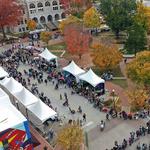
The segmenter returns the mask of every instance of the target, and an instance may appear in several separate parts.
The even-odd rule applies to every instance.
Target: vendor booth
[[[74,61],[70,61],[72,62],[67,66],[63,68],[65,78],[67,78],[69,80],[76,80],[74,81],[79,82],[79,77],[78,79],[79,75],[80,75],[86,72],[78,66],[76,65]]]
[[[4,78],[9,76],[9,75],[1,66],[0,69],[0,80],[2,80]]]
[[[31,137],[29,129],[28,122],[24,116],[12,105],[10,101],[8,96],[6,96],[6,93],[0,89],[0,108],[2,116],[1,114],[0,117],[0,150],[4,150],[9,149],[13,150],[18,149],[31,150],[33,149]]]
[[[57,56],[53,54],[46,48],[45,49],[41,54],[38,55],[41,57],[45,59],[46,61],[54,63],[57,67],[58,65]]]
[[[22,90],[23,88],[23,86],[13,78],[11,77],[9,78],[5,77],[4,79],[0,81],[1,88],[6,90],[6,91],[11,93],[12,94],[13,94]]]
[[[104,83],[106,82],[104,80],[95,74],[92,70],[93,69],[88,69],[90,70],[85,73],[79,76],[79,78],[81,82],[83,81],[88,83],[88,84],[92,85],[92,86],[96,92],[97,91],[98,91],[102,94],[104,94],[105,88]]]
[[[30,111],[34,114],[36,115],[34,116],[38,116],[37,117],[43,124],[46,120],[51,119],[55,119],[55,118],[57,115],[57,113],[53,110],[40,100],[38,102],[33,104],[34,105],[30,105],[27,107],[29,111]]]

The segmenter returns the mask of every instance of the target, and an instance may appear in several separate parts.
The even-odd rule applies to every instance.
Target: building
[[[20,0],[20,1],[24,8],[23,13],[24,14],[22,19],[18,24],[17,26],[12,28],[13,32],[24,32],[28,31],[27,25],[27,21],[30,19],[32,19],[36,21],[38,25],[39,26],[43,28],[46,27],[52,26],[56,26],[58,24],[57,21],[65,18],[65,14],[62,5],[59,0]]]

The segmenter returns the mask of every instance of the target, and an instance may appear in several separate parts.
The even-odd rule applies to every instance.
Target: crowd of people
[[[138,129],[135,131],[130,132],[130,135],[128,139],[123,139],[122,143],[120,143],[117,141],[114,142],[114,145],[112,149],[110,150],[124,150],[131,146],[132,146],[133,143],[139,140],[141,140],[139,139],[147,135],[150,135],[150,121],[148,122],[147,122],[146,126],[140,126],[139,129]],[[142,143],[142,144],[139,142],[136,147],[137,150],[150,150],[150,143]],[[108,150],[107,148],[106,150]]]
[[[55,60],[50,62],[45,61],[44,59],[36,58],[36,60],[33,54],[28,51],[20,49],[16,51],[16,47],[12,47],[12,48],[5,51],[1,54],[0,55],[0,65],[5,68],[9,75],[15,79],[34,94],[34,95],[38,96],[41,100],[51,108],[57,112],[57,108],[53,106],[49,97],[47,97],[43,91],[39,91],[38,84],[44,83],[46,86],[50,82],[54,85],[54,89],[58,90],[60,85],[64,84],[64,88],[68,87],[67,86],[71,88],[72,90],[71,94],[75,94],[76,93],[83,96],[88,99],[89,102],[93,103],[94,107],[99,109],[102,110],[103,106],[102,99],[101,99],[99,94],[95,93],[96,92],[92,89],[87,87],[88,86],[83,86],[75,82],[74,78],[71,78],[71,77],[66,80],[62,72],[57,70],[56,62]],[[146,124],[148,125],[145,127],[140,127],[137,131],[133,132],[130,133],[130,136],[128,140],[124,139],[122,143],[120,145],[116,140],[114,146],[111,150],[123,150],[127,148],[127,146],[132,146],[133,142],[140,138],[141,136],[145,136],[146,134],[150,134],[150,124]],[[119,113],[112,109],[110,109],[106,114],[106,119],[108,120],[114,116],[114,115],[119,118],[123,118],[124,120],[129,119],[133,119],[144,118],[148,115],[150,115],[149,110],[138,113],[133,114],[128,114],[124,111],[123,111]],[[82,119],[81,124],[82,126],[82,122],[86,122],[86,113],[83,113],[81,106],[79,106],[77,111],[74,110],[70,108],[67,93],[64,93],[64,95],[60,94],[60,100],[65,99],[63,106],[67,106],[70,111],[73,115],[76,111],[82,114]],[[22,72],[18,71],[19,66],[21,63],[30,66],[29,70],[25,70]],[[105,122],[101,120],[101,131],[103,131],[105,126]],[[148,150],[148,145],[147,148],[141,148],[141,150]],[[45,78],[44,73],[48,74]],[[138,146],[138,150],[140,150],[139,145]],[[143,146],[142,144],[142,147],[146,147],[145,145]],[[31,82],[31,81],[31,80],[35,82]]]

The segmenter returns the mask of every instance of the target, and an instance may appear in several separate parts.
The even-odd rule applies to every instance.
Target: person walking
[[[106,116],[106,120],[109,120],[109,114],[107,112]]]
[[[83,121],[87,122],[86,121],[86,114],[84,112],[83,117]]]

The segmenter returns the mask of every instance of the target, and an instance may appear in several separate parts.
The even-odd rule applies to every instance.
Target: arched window
[[[57,2],[58,1],[53,1],[52,4],[53,6],[58,5]]]
[[[31,20],[34,20],[37,24],[38,22],[38,18],[35,17]]]
[[[37,4],[38,9],[39,7],[43,7],[43,4],[41,2]]]
[[[56,21],[59,20],[59,14],[57,14],[56,13],[55,18]]]
[[[63,14],[62,12],[61,17],[63,19],[66,17],[64,12]]]
[[[30,9],[35,8],[35,6],[32,2],[29,6]]]
[[[47,20],[50,22],[54,21],[53,20],[52,16],[50,15],[48,15]]]
[[[48,2],[45,2],[45,6],[50,6],[50,2],[46,1]]]
[[[46,20],[44,16],[41,16],[40,19],[40,21],[42,24],[47,22],[46,21]]]

